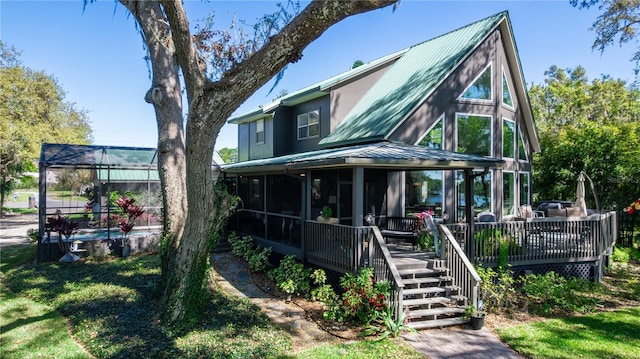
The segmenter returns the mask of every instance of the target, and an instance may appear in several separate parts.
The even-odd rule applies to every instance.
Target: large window
[[[443,171],[414,171],[407,172],[405,177],[406,181],[405,202],[406,206],[405,211],[407,214],[420,212],[426,209],[433,210],[438,217],[442,214],[442,208],[444,188]]]
[[[457,142],[457,152],[485,156],[491,156],[491,140],[492,136],[491,131],[491,117],[488,116],[461,114],[456,114]]]
[[[520,201],[520,205],[530,205],[530,174],[526,172],[524,172],[519,174],[519,179],[520,179],[519,183]]]
[[[506,76],[504,71],[503,69],[502,76],[502,103],[508,106],[509,107],[513,108],[513,103],[511,93]]]
[[[487,101],[492,101],[492,68],[489,64],[477,78],[475,78],[471,85],[467,87],[460,97],[460,99],[472,100]]]
[[[426,133],[418,144],[419,146],[436,149],[443,149],[443,131],[444,113]]]
[[[506,158],[515,158],[515,143],[516,139],[515,130],[515,122],[511,120],[507,119],[503,119],[503,151],[502,156]]]
[[[262,144],[266,141],[265,140],[264,121],[265,120],[261,119],[256,121],[256,144]]]
[[[522,133],[520,131],[519,135],[518,146],[519,160],[524,161],[528,161],[528,158],[527,153],[525,149],[524,142],[522,137]]]
[[[515,211],[515,174],[514,172],[510,172],[504,171],[503,174],[503,209],[502,207],[503,216],[514,215]]]
[[[318,137],[320,133],[319,110],[315,110],[313,111],[297,115],[297,119],[298,139],[306,139],[316,137]]]
[[[479,212],[488,211],[492,211],[492,177],[491,172],[488,172],[481,176],[474,177],[474,211],[476,216]],[[456,171],[456,182],[458,198],[458,218],[464,218],[465,214],[465,205],[466,207],[465,198],[465,183],[463,171]]]

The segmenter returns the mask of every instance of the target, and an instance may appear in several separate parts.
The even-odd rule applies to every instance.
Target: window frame
[[[501,104],[505,106],[507,108],[513,110],[515,109],[515,104],[513,99],[514,99],[508,79],[505,71],[503,66],[502,68],[502,86],[501,84],[502,89],[501,94],[502,92],[502,97]],[[511,100],[512,104],[510,105],[504,101],[504,96],[505,84],[508,93]]]
[[[493,145],[494,134],[493,131],[493,115],[489,115],[470,113],[455,113],[455,123],[454,134],[455,132],[454,141],[454,151],[458,153],[462,153],[458,150],[459,144],[459,118],[463,116],[470,117],[480,117],[487,118],[489,122],[489,154],[463,153],[476,155],[488,157],[492,157],[494,152]]]
[[[301,113],[296,116],[296,135],[298,140],[306,140],[314,138],[318,138],[320,135],[320,108],[315,110],[309,111]],[[310,128],[313,126],[317,126],[318,130],[316,135],[310,135]],[[312,125],[310,122],[310,114],[316,113],[316,121]],[[306,119],[306,123],[301,126],[301,118]],[[301,136],[301,130],[304,129],[305,136]]]
[[[494,96],[493,69],[493,65],[490,61],[489,64],[485,66],[475,78],[471,81],[467,87],[465,87],[461,94],[458,96],[457,100],[463,102],[471,102],[489,104],[493,103]],[[481,76],[483,76],[487,69],[489,69],[490,83],[490,90],[489,99],[483,99],[464,97],[465,93],[476,83]]]
[[[265,142],[265,123],[264,118],[256,120],[255,134],[256,144],[257,145],[264,144]]]
[[[502,119],[502,158],[506,158],[514,160],[516,159],[516,151],[517,153],[516,147],[518,139],[517,134],[516,127],[516,123],[514,120],[504,117]],[[505,136],[504,138],[505,130],[505,122],[509,122],[513,124],[513,138],[512,155],[511,157],[507,156],[505,156]]]
[[[502,173],[503,180],[502,181],[502,213],[503,217],[515,216],[516,212],[517,204],[518,201],[516,201],[517,195],[516,188],[517,190],[517,180],[515,171],[511,171],[503,170]],[[512,211],[509,213],[506,211],[507,209],[505,198],[505,179],[507,174],[512,175],[512,188],[511,186],[512,204],[511,202]]]
[[[424,139],[436,126],[440,125],[442,126],[441,133],[441,150],[445,150],[445,138],[446,138],[445,134],[444,125],[445,117],[445,113],[442,113],[438,118],[424,133],[420,138],[414,145],[429,148],[434,148],[432,147],[428,147],[421,145],[421,143]]]

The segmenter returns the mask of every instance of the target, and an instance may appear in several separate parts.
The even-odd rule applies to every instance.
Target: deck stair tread
[[[441,268],[437,268],[429,269],[431,268],[409,269],[399,269],[398,271],[401,276],[406,276],[427,275],[440,275],[445,273],[448,272],[448,269],[440,267]]]
[[[439,308],[421,309],[409,310],[407,316],[411,318],[430,316],[449,315],[460,314],[464,313],[465,309],[464,307],[437,307]]]
[[[440,276],[438,277],[426,277],[410,278],[402,279],[402,282],[406,285],[415,285],[440,283],[451,282],[453,278],[449,276]]]
[[[407,323],[407,326],[416,329],[440,328],[441,327],[457,325],[461,325],[469,322],[469,320],[461,317],[457,317],[453,318],[439,319],[432,320],[411,322]]]
[[[414,299],[405,299],[402,304],[407,307],[421,306],[440,305],[462,302],[467,299],[463,296],[443,296],[439,297],[435,297]]]

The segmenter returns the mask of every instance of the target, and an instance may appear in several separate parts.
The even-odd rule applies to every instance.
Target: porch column
[[[364,222],[364,167],[353,167],[352,182],[352,226],[356,227],[363,226]]]
[[[471,263],[475,263],[475,254],[474,231],[474,187],[473,182],[474,180],[473,169],[464,169],[465,185],[465,215],[467,220],[468,226],[466,249],[467,254]]]

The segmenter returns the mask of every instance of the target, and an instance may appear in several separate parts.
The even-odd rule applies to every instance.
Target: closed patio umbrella
[[[579,208],[580,212],[580,216],[584,217],[587,216],[587,208],[585,198],[585,188],[584,181],[585,181],[583,173],[581,172],[578,178],[578,181],[576,195],[576,200],[574,204],[574,208]]]

